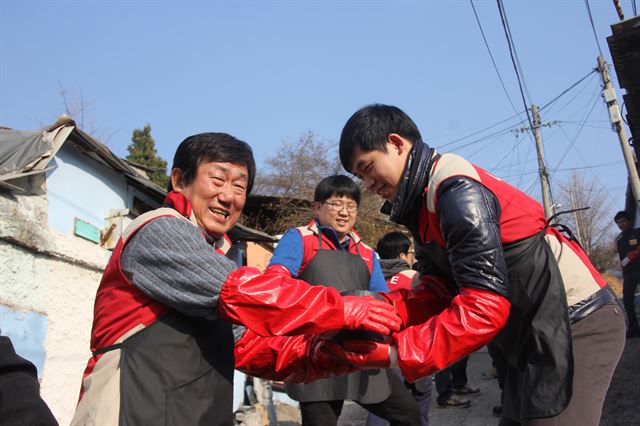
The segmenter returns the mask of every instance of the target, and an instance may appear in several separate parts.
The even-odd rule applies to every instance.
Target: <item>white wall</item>
[[[94,297],[102,272],[111,253],[91,242],[53,230],[48,230],[46,224],[46,200],[38,196],[20,197],[16,200],[0,195],[0,275],[2,279],[0,290],[0,304],[10,307],[14,311],[36,312],[46,316],[47,329],[44,343],[45,355],[44,369],[41,373],[41,394],[61,425],[69,424],[73,414],[80,388],[82,373],[90,355],[89,346]],[[3,325],[3,333],[7,332]]]

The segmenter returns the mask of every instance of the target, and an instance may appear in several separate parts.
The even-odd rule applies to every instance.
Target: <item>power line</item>
[[[594,68],[586,75],[573,84],[562,92],[557,96],[543,106],[539,108],[540,112],[555,102],[564,95],[572,89],[578,85],[586,79],[593,74],[594,74],[599,70],[596,68]]]
[[[481,137],[472,141],[456,147],[456,149],[461,149],[475,144],[483,141],[487,139],[492,137],[497,136],[511,132],[513,128],[512,125],[508,127],[504,128],[495,132]],[[465,139],[468,137],[465,137],[449,143],[439,146],[438,149],[448,146],[454,143],[459,142],[463,139]],[[480,132],[475,132],[476,134]]]
[[[595,27],[593,20],[589,2],[589,0],[585,0],[585,4],[587,9],[590,22],[593,32],[594,36],[598,49],[600,55],[602,55],[602,51],[597,35]]]
[[[524,79],[521,75],[521,69],[519,72],[519,62],[515,48],[506,16],[502,0],[497,0],[500,15],[502,24],[508,44],[511,60],[517,77],[520,93],[524,104],[525,110],[530,126],[532,132],[534,132],[534,127],[532,119],[529,113],[528,104],[525,96],[524,83]]]
[[[593,169],[610,167],[623,165],[624,161],[619,160],[615,161],[587,166],[573,167],[558,169],[555,171],[563,171],[561,172],[570,171],[591,170]],[[531,170],[527,171],[524,171],[519,174],[503,175],[498,176],[502,179],[509,179],[516,176],[537,174],[539,170]]]
[[[487,50],[501,85],[506,96],[514,111],[519,115],[519,114],[509,95],[496,63],[490,48],[478,15],[476,9],[474,5],[473,0],[469,0],[472,8],[484,42],[485,46]]]
[[[574,93],[575,94],[569,99],[560,107],[557,109],[553,110],[553,114],[557,116],[561,112],[575,101],[578,97],[582,95],[584,91],[589,87],[585,85],[580,87],[582,88]],[[546,111],[546,114],[550,116],[551,112],[555,105],[557,105],[558,101],[552,103]],[[593,76],[589,78],[589,82],[594,81],[592,80],[597,80],[595,73]],[[597,87],[600,88],[600,86],[598,83]]]
[[[575,143],[578,137],[582,131],[587,120],[598,102],[597,96],[591,107],[586,114],[581,124],[576,131],[572,140],[568,138],[568,137],[560,125],[562,131],[570,142],[570,143],[565,152],[561,157],[552,173],[554,173],[559,170],[559,167],[562,163]]]
[[[469,141],[454,148],[461,149],[483,142],[490,138],[494,137],[498,140],[503,136],[514,130],[513,125],[508,126],[487,135],[484,135],[470,141],[468,140],[500,125],[518,117],[518,115],[514,115],[457,139],[436,147],[440,149],[465,141]],[[544,105],[545,108],[549,108],[570,92],[577,87],[593,74],[591,70],[588,74],[582,77]],[[514,146],[489,170],[496,170],[509,158],[513,156],[516,151],[518,152],[523,138],[518,138]],[[588,120],[584,118],[577,122],[580,127],[585,127]],[[563,109],[569,104],[575,101],[579,93],[575,96],[561,108]],[[531,133],[526,131],[526,135],[531,139]],[[519,174],[519,182],[525,175]],[[580,131],[577,131],[575,138],[580,135]],[[515,164],[510,162],[509,169]],[[522,122],[521,120],[517,126],[521,126]],[[565,131],[562,128],[560,130]],[[567,135],[569,141],[570,139]]]
[[[452,141],[439,146],[438,148],[443,148],[464,140],[481,133],[487,130],[489,130],[501,124],[511,120],[514,118],[518,117],[518,115],[515,115],[508,118],[502,120],[498,122],[484,128],[474,132],[470,134],[454,140]],[[498,131],[501,132],[505,129]]]

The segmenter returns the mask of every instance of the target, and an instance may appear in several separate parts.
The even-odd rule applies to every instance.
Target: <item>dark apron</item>
[[[516,242],[503,245],[508,272],[507,298],[511,304],[509,316],[506,324],[493,341],[501,350],[508,362],[508,366],[503,393],[503,416],[518,421],[536,418],[550,417],[559,414],[569,403],[572,391],[573,363],[571,332],[563,280],[554,255],[544,239],[543,231],[533,236]],[[445,251],[433,242],[425,246],[431,259],[451,276],[451,268]]]
[[[366,404],[375,404],[388,398],[391,392],[386,370],[365,370],[341,376],[334,376],[307,384],[298,384],[286,383],[285,387],[288,395],[295,400],[303,402],[320,401],[351,400]],[[369,270],[361,257],[344,250],[322,250],[322,240],[319,235],[320,244],[318,251],[302,272],[298,278],[312,285],[325,285],[335,288],[339,291],[356,290],[368,290],[370,278]]]
[[[234,339],[231,324],[221,321],[211,321],[188,316],[175,311],[170,311],[145,328],[120,343],[96,350],[94,356],[114,350],[120,350],[119,370],[120,380],[119,395],[120,399],[119,426],[162,425],[232,426],[233,380],[235,362],[233,353]]]
[[[209,321],[187,316],[172,310],[149,326],[118,344],[96,351],[94,355],[116,349],[120,349],[120,405],[119,426],[152,425],[202,425],[233,426],[232,408],[234,361],[233,351],[234,341],[231,324],[220,321]]]

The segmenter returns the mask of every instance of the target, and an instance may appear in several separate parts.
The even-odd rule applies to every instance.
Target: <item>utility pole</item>
[[[598,68],[600,72],[603,84],[602,97],[607,105],[613,129],[617,134],[619,139],[627,169],[630,183],[639,212],[640,210],[640,179],[635,164],[633,152],[628,142],[625,130],[622,124],[622,119],[619,107],[617,103],[615,91],[612,85],[607,66],[603,56],[599,54],[598,59]]]
[[[548,219],[553,215],[552,208],[550,187],[548,177],[548,172],[545,165],[542,144],[540,128],[541,126],[541,122],[538,109],[536,105],[532,105],[531,109],[533,116],[533,127],[536,145],[539,170],[540,177],[545,218]]]

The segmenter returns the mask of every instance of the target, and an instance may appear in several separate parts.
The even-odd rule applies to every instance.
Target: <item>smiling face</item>
[[[401,180],[408,155],[411,149],[411,144],[404,138],[396,134],[390,134],[387,140],[386,147],[386,151],[376,150],[364,152],[358,146],[354,149],[353,160],[351,169],[356,176],[363,180],[365,186],[368,190],[377,194],[384,199],[390,201],[394,199]]]
[[[320,225],[332,227],[336,232],[340,241],[344,240],[348,233],[355,224],[357,217],[357,203],[351,198],[344,196],[332,196],[323,202],[315,202],[316,216]]]
[[[189,201],[198,224],[202,228],[212,237],[219,239],[234,226],[239,219],[246,201],[248,181],[248,175],[247,166],[222,162],[207,162],[199,165],[195,177],[192,182],[187,185],[181,183],[182,173],[180,169],[173,169],[171,177],[174,190],[183,194]]]

